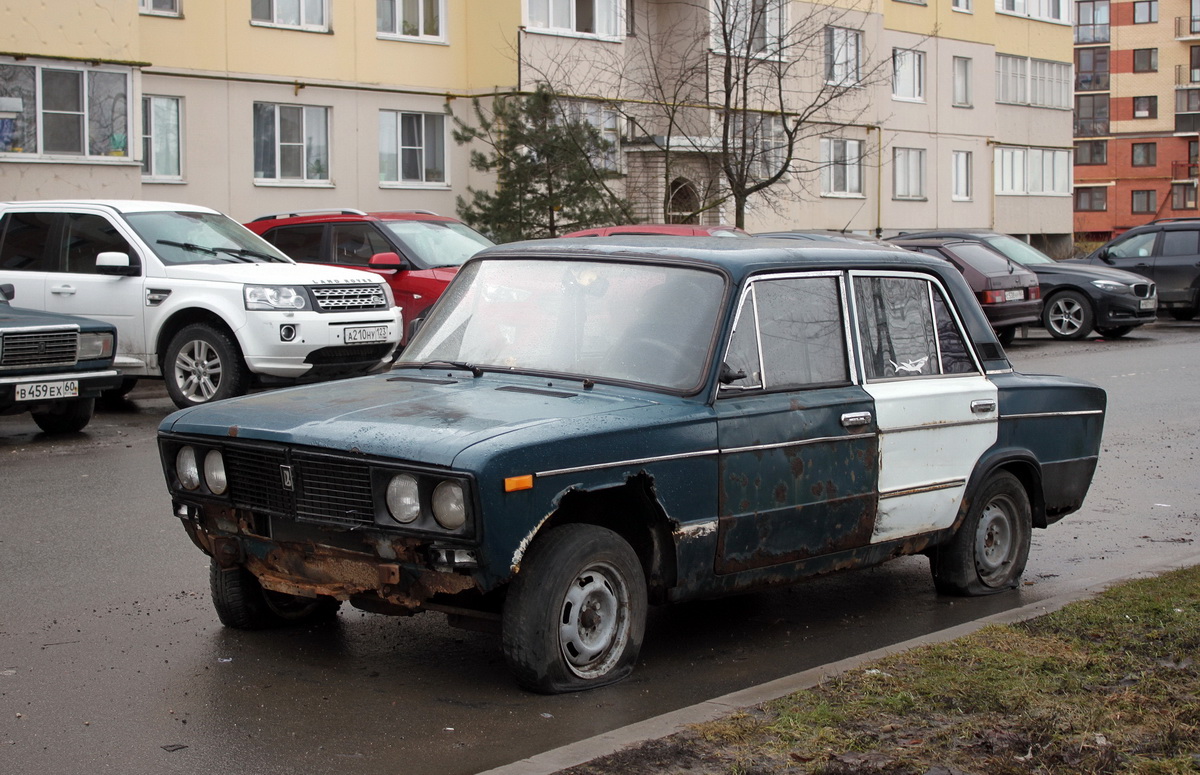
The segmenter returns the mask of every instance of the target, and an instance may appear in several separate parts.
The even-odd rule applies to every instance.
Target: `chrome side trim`
[[[996,416],[988,418],[984,418],[954,422],[938,423],[928,423],[920,425],[898,427],[896,428],[885,428],[880,430],[881,435],[928,430],[990,424],[995,424],[997,420]]]
[[[939,482],[921,486],[885,492],[882,492],[878,495],[880,500],[957,488],[965,486],[966,479],[962,478],[943,482]]]
[[[1051,417],[1095,416],[1104,414],[1104,410],[1080,410],[1076,411],[1050,412],[1001,415],[1000,420],[1022,419]]]
[[[825,437],[792,441],[779,442],[769,444],[723,449],[719,450],[721,454],[732,454],[776,449],[842,441],[850,441],[874,437],[876,433],[858,433],[832,437]]]

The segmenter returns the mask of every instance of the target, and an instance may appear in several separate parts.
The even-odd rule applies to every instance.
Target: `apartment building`
[[[426,209],[453,214],[456,197],[490,182],[468,167],[469,149],[454,144],[448,111],[469,118],[471,97],[528,91],[544,81],[568,96],[572,114],[587,117],[617,146],[608,163],[625,173],[624,186],[641,220],[729,220],[733,215],[721,169],[720,116],[713,89],[725,54],[712,26],[721,8],[762,22],[733,23],[734,42],[759,41],[785,39],[800,65],[789,70],[780,104],[749,105],[765,171],[780,147],[778,128],[831,84],[844,88],[842,98],[813,114],[796,146],[794,167],[772,190],[778,197],[751,196],[746,211],[747,229],[832,228],[887,236],[902,230],[980,226],[1025,235],[1046,244],[1069,239],[1071,228],[1071,19],[1063,0],[831,0],[817,4],[782,0],[130,0],[24,5],[0,1],[0,199],[91,196],[186,201],[214,206],[244,220],[264,213],[315,208]],[[644,75],[649,62],[689,72],[655,76],[687,87],[668,98]]]
[[[1187,0],[1138,0],[1129,3],[1106,0],[1077,0],[1075,42],[1075,229],[1080,240],[1091,242],[1103,241],[1133,226],[1160,218],[1197,216],[1197,165],[1200,143],[1200,3]]]

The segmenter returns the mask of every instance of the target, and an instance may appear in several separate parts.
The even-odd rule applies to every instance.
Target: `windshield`
[[[450,221],[411,221],[387,221],[383,225],[407,250],[408,254],[416,258],[423,268],[459,266],[479,251],[495,243],[464,224]]]
[[[125,218],[142,239],[150,246],[165,264],[172,265],[207,263],[279,262],[294,263],[290,259],[260,237],[224,215],[216,213],[177,211],[127,213]]]
[[[1021,240],[1009,235],[994,235],[984,237],[984,241],[1009,258],[1023,265],[1053,264],[1057,263],[1044,253]]]
[[[523,260],[482,260],[463,269],[443,295],[433,314],[401,356],[396,368],[436,361],[479,368],[571,375],[589,379],[636,382],[676,390],[691,390],[700,387],[722,304],[725,280],[717,273],[689,268],[631,263],[527,259]]]

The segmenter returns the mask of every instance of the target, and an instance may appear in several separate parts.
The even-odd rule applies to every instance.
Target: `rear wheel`
[[[214,561],[210,561],[210,587],[214,606],[222,624],[236,629],[251,630],[301,625],[335,619],[341,601],[330,597],[303,597],[265,590],[255,576],[243,567],[222,568]]]
[[[1086,297],[1075,291],[1064,291],[1054,295],[1047,301],[1043,310],[1043,324],[1052,337],[1064,340],[1074,340],[1086,337],[1093,329],[1094,314],[1090,303]]]
[[[172,339],[167,349],[163,371],[168,393],[178,407],[183,408],[243,394],[246,390],[249,376],[236,343],[226,331],[204,322],[185,326]]]
[[[1026,565],[1031,539],[1031,511],[1028,496],[1020,481],[1008,472],[1001,471],[992,475],[976,493],[963,523],[949,542],[936,548],[931,558],[934,581],[939,592],[957,595],[987,595],[1016,587]]]
[[[994,330],[1000,343],[1005,346],[1009,345],[1014,341],[1017,329],[1017,326],[1009,326]]]
[[[1097,333],[1106,338],[1114,339],[1123,337],[1133,330],[1135,326],[1117,326],[1119,327],[1097,328]]]
[[[32,412],[33,420],[43,432],[50,434],[75,433],[80,431],[89,424],[94,414],[95,398],[79,398],[74,400],[60,402],[50,410]]]
[[[631,673],[643,639],[647,606],[646,580],[637,556],[627,542],[612,530],[592,525],[570,524],[553,529],[532,544],[507,595],[502,618],[502,644],[506,660],[520,686],[543,694],[583,690],[617,682]]]

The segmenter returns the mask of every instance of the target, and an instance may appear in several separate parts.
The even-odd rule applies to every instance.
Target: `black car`
[[[46,433],[67,433],[80,431],[93,417],[95,399],[103,391],[117,387],[123,381],[120,373],[112,368],[116,341],[116,329],[111,324],[79,317],[12,307],[8,302],[15,297],[13,285],[0,285],[0,415],[30,412],[37,425]]]
[[[1158,290],[1158,305],[1176,320],[1192,320],[1200,311],[1200,218],[1167,218],[1133,228],[1113,239],[1084,258],[1074,261],[1075,265],[1086,264],[1105,266],[1128,271],[1145,277],[1156,283]]]
[[[1044,305],[1041,323],[1057,339],[1082,339],[1094,331],[1108,339],[1124,336],[1136,327],[1155,320],[1157,303],[1155,284],[1138,274],[1104,266],[1091,266],[1072,261],[1056,261],[1022,240],[1007,234],[984,230],[963,229],[959,230],[927,231],[904,235],[905,238],[945,237],[982,242],[1035,273],[1039,281]]]

